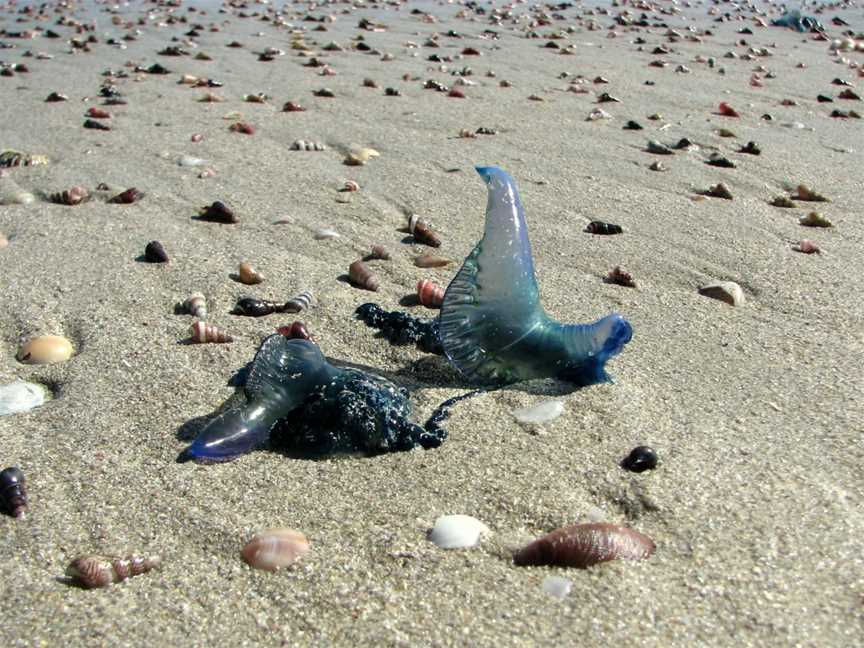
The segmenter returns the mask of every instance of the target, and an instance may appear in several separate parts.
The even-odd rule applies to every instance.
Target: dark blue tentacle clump
[[[443,355],[443,349],[439,338],[438,319],[424,320],[414,317],[406,313],[397,311],[386,311],[374,303],[366,303],[355,309],[356,316],[368,326],[380,330],[382,334],[391,344],[398,345],[415,344],[419,350],[428,353]]]

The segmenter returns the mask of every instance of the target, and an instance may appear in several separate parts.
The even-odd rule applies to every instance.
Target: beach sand
[[[286,7],[284,21],[306,32],[304,41],[338,74],[324,77],[291,49],[292,27],[232,13],[174,11],[187,22],[164,23],[169,9],[150,4],[121,9],[124,21],[153,13],[123,50],[106,43],[129,32],[99,11],[92,52],[68,53],[75,28],[4,11],[0,26],[9,32],[41,27],[59,32],[59,39],[1,37],[0,59],[31,69],[0,80],[0,148],[49,155],[50,165],[11,169],[3,179],[39,195],[83,184],[98,197],[72,208],[47,201],[0,207],[0,230],[10,241],[0,252],[0,385],[20,378],[48,385],[55,398],[40,408],[0,419],[0,466],[19,465],[29,481],[28,519],[0,518],[1,642],[7,646],[768,646],[850,647],[864,644],[864,444],[864,309],[859,293],[862,274],[864,123],[827,116],[834,109],[862,111],[861,102],[837,100],[839,76],[860,92],[864,79],[812,35],[754,24],[752,12],[715,23],[707,4],[648,18],[686,36],[670,44],[663,26],[638,29],[613,24],[620,6],[588,16],[580,5],[532,28],[526,3],[498,26],[457,6],[434,6],[435,24],[403,8]],[[423,306],[400,306],[424,277],[446,285],[482,234],[487,191],[474,165],[499,165],[516,179],[525,207],[542,303],[551,316],[565,322],[590,322],[614,310],[633,323],[634,339],[608,367],[616,382],[579,389],[554,381],[517,384],[469,399],[455,406],[442,447],[373,457],[300,460],[264,448],[221,466],[177,462],[178,453],[235,391],[228,381],[251,360],[262,339],[294,316],[240,317],[228,314],[239,295],[284,300],[309,288],[318,304],[300,315],[331,362],[375,372],[410,390],[414,420],[424,421],[439,403],[472,388],[443,358],[388,344],[352,316],[364,301],[433,318]],[[606,563],[586,570],[513,566],[512,550],[557,527],[591,519],[629,526],[654,539],[658,550],[647,561]],[[104,589],[85,591],[63,580],[67,564],[81,553],[161,555],[162,569]],[[308,536],[313,550],[292,567],[273,574],[252,569],[238,555],[252,534],[273,527],[295,528]],[[473,549],[442,551],[425,538],[437,516],[456,513],[476,516],[493,533]],[[236,336],[232,344],[186,345],[192,318],[174,307],[198,290],[208,297],[210,321]],[[454,266],[429,270],[414,267],[413,257],[428,250],[400,231],[411,212],[432,221]],[[15,362],[19,346],[34,334],[65,335],[78,351],[69,362],[37,367]],[[84,111],[96,105],[105,69],[130,75],[115,82],[129,105],[109,107],[111,132],[83,129]],[[339,279],[376,242],[389,247],[392,260],[370,262],[382,283],[374,295]],[[563,416],[532,431],[516,422],[511,411],[552,398],[565,401]],[[197,23],[205,26],[196,42],[214,61],[156,55]],[[740,283],[747,301],[736,308],[698,294],[699,286],[720,280]],[[767,204],[803,182],[832,200],[782,210]],[[635,475],[618,466],[632,448],[645,443],[658,450],[658,469]],[[198,210],[216,199],[234,206],[241,222],[222,226],[195,219]],[[178,84],[181,73],[220,80],[222,103],[199,103],[206,90]],[[422,87],[427,78],[452,86],[465,65],[474,70],[462,100]],[[820,15],[832,39],[841,36],[833,15],[862,30],[862,10],[853,7]],[[660,157],[644,151],[649,138],[671,145],[684,136],[700,148]],[[161,240],[172,259],[166,266],[136,261],[150,240]],[[570,578],[573,590],[561,601],[544,593],[541,582],[549,575]],[[268,278],[251,288],[229,278],[245,259]],[[343,165],[345,152],[362,145],[382,153],[362,168]],[[619,263],[635,276],[637,289],[604,283],[603,277]],[[797,218],[816,208],[835,224],[825,231],[801,227]],[[623,236],[593,236],[582,231],[593,219],[620,224]],[[104,198],[133,186],[147,194],[133,205],[109,205]],[[729,186],[735,200],[693,198],[719,181]],[[228,131],[233,110],[257,128],[252,137]],[[541,45],[570,25],[559,45],[576,45],[573,57]],[[207,160],[215,176],[176,163],[183,154]],[[704,164],[714,148],[738,163],[733,170]],[[290,151],[296,138],[327,143],[325,152]],[[125,63],[167,66],[168,75],[137,73]],[[351,49],[357,35],[393,60]],[[777,76],[753,88],[749,79],[760,64]],[[792,251],[801,238],[818,242],[820,256]],[[357,29],[362,16],[387,25],[383,33]],[[494,128],[496,135],[459,138],[460,129]],[[287,52],[268,63],[255,56],[269,46]],[[759,157],[735,153],[751,139],[763,149]],[[721,100],[740,111],[740,119],[717,115]],[[272,95],[268,104],[243,103],[244,93]],[[317,228],[334,228],[342,237],[317,241]],[[44,103],[51,90],[69,95],[65,103]],[[582,74],[587,94],[565,91]],[[429,55],[455,58],[440,72]],[[745,60],[749,45],[774,53]],[[361,186],[356,193],[337,192],[349,178]],[[24,58],[25,50],[54,54],[54,59]],[[585,121],[596,107],[614,119]],[[281,112],[289,99],[308,111]],[[421,46],[437,32],[441,48]],[[621,102],[596,104],[603,91]],[[307,13],[336,22],[303,22]],[[321,51],[332,40],[347,51]],[[621,129],[632,118],[646,130]],[[326,86],[336,98],[312,96]],[[459,58],[466,46],[483,54]],[[648,170],[659,159],[669,171]]]

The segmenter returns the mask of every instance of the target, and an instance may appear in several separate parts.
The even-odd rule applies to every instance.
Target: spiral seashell
[[[730,200],[734,199],[730,191],[727,186],[723,183],[719,183],[711,187],[703,194],[713,197]]]
[[[409,217],[408,230],[416,241],[434,247],[440,247],[441,243],[440,237],[431,227],[428,222],[422,219],[418,215],[414,214]]]
[[[55,193],[50,196],[50,200],[55,203],[71,206],[77,205],[85,201],[89,198],[89,193],[86,188],[78,185],[67,190]]]
[[[199,210],[199,218],[204,220],[226,224],[236,224],[239,220],[234,211],[221,201],[214,201],[211,205],[204,207]]]
[[[718,113],[723,116],[737,118],[741,116],[735,109],[725,102],[720,102],[718,109]]]
[[[812,190],[805,185],[797,185],[796,194],[792,196],[793,199],[808,202],[830,202],[829,199],[818,193]]]
[[[221,329],[215,326],[199,320],[193,323],[191,327],[191,338],[194,343],[229,343],[233,341],[233,337]]]
[[[262,93],[255,94],[247,94],[242,97],[245,102],[262,104],[266,103],[269,98],[266,94]]]
[[[144,257],[147,262],[156,263],[166,263],[170,260],[164,247],[159,241],[152,241],[147,244],[144,253]]]
[[[26,481],[23,473],[18,467],[9,467],[0,472],[0,504],[14,517],[19,518],[24,517],[28,509],[28,502],[26,490]]]
[[[634,530],[607,523],[588,523],[564,527],[541,537],[515,553],[514,562],[518,566],[543,565],[585,568],[603,562],[618,559],[638,560],[645,559],[654,553],[656,546],[650,538]]]
[[[116,204],[131,204],[136,202],[144,197],[144,193],[134,188],[130,188],[113,197],[106,202]]]
[[[377,291],[379,287],[380,283],[378,279],[369,268],[362,260],[358,260],[349,265],[349,278],[352,284],[358,287],[373,291]]]
[[[368,256],[369,259],[378,260],[390,260],[391,256],[388,250],[382,245],[378,244],[374,244],[371,248],[370,254]]]
[[[445,289],[431,280],[425,279],[418,282],[416,288],[418,298],[421,304],[429,308],[440,308],[444,300]]]
[[[619,225],[598,221],[592,221],[585,228],[584,232],[600,235],[614,235],[623,233],[623,229]]]
[[[796,204],[792,200],[785,196],[777,196],[769,203],[773,206],[781,208],[795,208]]]
[[[88,117],[99,119],[107,119],[111,118],[110,113],[100,108],[96,107],[90,107],[85,114]]]
[[[241,262],[238,268],[238,275],[239,281],[245,284],[250,285],[258,284],[264,281],[265,277],[260,273],[248,262]]]
[[[311,141],[301,140],[294,141],[291,145],[289,149],[297,151],[303,150],[308,151],[323,151],[328,148],[323,143]]]
[[[311,291],[307,290],[302,292],[286,302],[282,310],[285,312],[295,314],[307,309],[314,302],[314,297]]]
[[[799,219],[799,223],[803,226],[812,227],[829,228],[833,226],[832,222],[827,218],[818,212],[812,211]]]
[[[309,551],[310,547],[309,542],[303,534],[295,530],[282,528],[270,530],[257,534],[243,547],[241,554],[244,561],[254,568],[269,571],[274,571],[292,564]]]
[[[88,589],[104,587],[150,571],[159,567],[161,561],[159,557],[145,558],[135,555],[124,558],[107,558],[94,555],[83,555],[74,559],[67,568],[66,574]]]
[[[256,129],[251,124],[244,122],[235,122],[229,126],[229,131],[249,135],[254,135]]]
[[[414,259],[414,266],[422,268],[431,268],[444,267],[454,262],[453,260],[448,258],[434,255],[420,255]]]
[[[0,168],[5,168],[21,166],[30,166],[45,165],[49,163],[49,159],[47,155],[27,154],[12,150],[5,150],[0,155]]]
[[[195,317],[202,319],[206,319],[207,315],[206,299],[202,293],[193,293],[183,304],[184,310]]]
[[[360,188],[358,183],[354,181],[348,180],[350,181],[346,181],[344,185],[340,191],[347,192],[354,192],[359,191]]]
[[[304,323],[300,321],[295,321],[291,324],[286,326],[281,326],[276,329],[276,332],[290,339],[302,339],[314,341],[312,337],[309,333]]]
[[[619,266],[615,266],[607,275],[607,282],[623,286],[635,288],[636,284],[631,274]]]

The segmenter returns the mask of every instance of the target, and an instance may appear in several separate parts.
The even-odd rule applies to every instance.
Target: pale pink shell
[[[631,529],[607,523],[587,523],[560,528],[536,540],[514,554],[514,563],[521,566],[530,565],[552,565],[583,568],[602,562],[618,559],[639,560],[647,558],[655,551],[655,544],[650,538]]]
[[[810,240],[805,239],[800,241],[795,245],[793,246],[793,250],[806,254],[821,253],[821,250],[817,244]]]
[[[301,532],[286,528],[270,529],[256,535],[243,547],[241,554],[245,562],[254,568],[269,571],[274,571],[292,564],[309,551],[310,547],[308,540]]]
[[[417,287],[417,292],[418,298],[421,304],[429,308],[440,308],[443,302],[445,289],[429,279],[425,279],[418,282]]]

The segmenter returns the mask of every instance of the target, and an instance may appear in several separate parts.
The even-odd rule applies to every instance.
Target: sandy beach
[[[864,119],[830,117],[832,110],[864,112],[864,102],[837,96],[864,92],[864,51],[831,51],[831,39],[864,38],[860,2],[816,12],[829,40],[769,24],[783,9],[765,2],[745,11],[729,3],[545,5],[370,4],[193,6],[134,3],[22,12],[23,4],[0,6],[0,118],[0,149],[48,156],[50,164],[2,169],[0,197],[32,192],[32,203],[0,205],[1,386],[20,379],[46,386],[52,399],[29,412],[0,417],[0,467],[19,466],[27,478],[27,519],[0,516],[0,638],[4,646],[788,646],[842,648],[864,645],[864,379],[864,305],[858,293],[864,268]],[[293,458],[267,447],[218,466],[177,461],[184,448],[237,390],[238,375],[275,327],[302,319],[331,363],[376,373],[411,391],[412,419],[422,423],[440,403],[473,388],[445,358],[387,342],[353,317],[366,301],[431,319],[437,313],[416,303],[415,285],[426,277],[446,286],[482,235],[487,192],[476,165],[496,165],[512,175],[522,194],[543,307],[561,322],[590,322],[615,311],[632,323],[634,338],[607,367],[615,382],[577,389],[557,380],[522,382],[475,396],[454,406],[442,447],[368,457]],[[588,520],[613,522],[650,536],[657,550],[648,560],[609,562],[586,569],[514,566],[513,551],[553,529]],[[82,590],[63,575],[73,557],[83,554],[161,556],[161,568],[102,589]],[[275,574],[252,569],[239,556],[251,535],[277,526],[300,530],[310,541],[310,554]],[[426,538],[437,517],[450,514],[473,515],[492,530],[475,548],[445,551]],[[243,294],[282,302],[309,289],[317,302],[299,315],[236,316],[230,310]],[[178,306],[196,291],[206,295],[209,321],[235,336],[231,344],[188,344],[193,318]],[[453,265],[426,269],[414,266],[416,255],[431,252],[403,231],[410,213],[432,222]],[[67,362],[31,366],[15,360],[23,342],[47,334],[67,337],[76,351]],[[375,294],[346,282],[347,267],[375,244],[387,246],[392,259],[368,262],[382,283]],[[511,412],[552,399],[564,401],[564,415],[539,427],[519,424]],[[636,475],[618,464],[640,444],[657,450],[658,467]],[[831,200],[781,209],[769,203],[803,184]],[[734,307],[698,292],[718,280],[739,283],[745,300]],[[240,222],[228,225],[197,219],[199,209],[218,200],[231,205]],[[92,198],[74,207],[51,202],[50,194],[83,185]],[[266,280],[251,287],[231,279],[241,261],[250,261]],[[570,579],[571,591],[559,600],[542,589],[549,575]],[[362,167],[343,164],[346,154],[364,146],[381,153]],[[82,127],[92,106],[109,111],[108,131]],[[600,237],[583,231],[591,220],[618,224],[624,234]],[[603,281],[617,264],[634,275],[636,289]],[[142,262],[147,242],[161,241],[171,262]],[[134,186],[145,195],[132,205],[110,204],[106,199]],[[694,145],[661,156],[646,151],[650,139],[671,148],[684,137]],[[813,210],[831,220],[831,228],[805,228],[798,220]],[[107,82],[128,102],[106,106],[99,90]],[[429,79],[462,91],[464,99],[423,87]],[[219,82],[210,88],[179,83],[183,74]],[[290,150],[298,139],[326,144],[323,151]],[[792,248],[807,238],[822,251],[808,255]],[[733,200],[702,195],[720,182]],[[734,169],[706,164],[713,153],[732,161]],[[236,121],[254,126],[252,136],[228,130]],[[338,231],[338,238],[315,239],[322,227]],[[762,154],[739,153],[752,140]],[[720,115],[722,101],[741,116]],[[158,55],[172,45],[186,55]],[[289,100],[306,111],[282,111]],[[53,91],[69,100],[45,102]],[[262,92],[266,103],[243,101]]]

